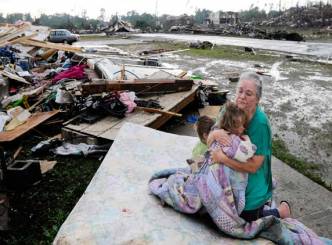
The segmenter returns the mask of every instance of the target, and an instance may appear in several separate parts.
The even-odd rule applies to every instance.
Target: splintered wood
[[[23,124],[17,127],[13,130],[9,131],[0,132],[0,142],[9,142],[17,138],[32,129],[45,121],[60,112],[58,111],[60,110],[53,110],[55,111],[45,112],[39,112],[34,114]]]

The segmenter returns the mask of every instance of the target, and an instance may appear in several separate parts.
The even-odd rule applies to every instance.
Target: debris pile
[[[219,35],[238,36],[242,36],[261,39],[287,40],[290,41],[305,41],[304,37],[300,34],[296,32],[279,31],[268,31],[261,26],[257,27],[256,23],[238,23],[234,24],[224,24],[216,26],[210,27],[196,26],[192,27],[191,32],[195,34],[206,34]]]
[[[137,32],[137,30],[133,28],[131,24],[128,22],[122,20],[118,18],[115,18],[115,20],[110,22],[109,26],[103,30],[106,34],[107,35],[111,35],[117,33],[135,32]]]
[[[22,23],[18,25],[7,25],[0,27],[0,142],[4,145],[4,150],[13,153],[12,147],[6,148],[25,134],[29,132],[38,142],[28,150],[35,159],[16,159],[23,147],[16,150],[15,157],[7,157],[1,150],[2,160],[0,171],[0,186],[4,186],[10,190],[23,190],[41,179],[43,173],[53,168],[56,163],[54,156],[59,155],[65,156],[70,155],[79,156],[98,155],[102,157],[109,149],[110,144],[104,145],[104,143],[114,139],[122,124],[127,121],[136,123],[157,129],[172,117],[183,117],[177,112],[199,97],[202,106],[210,104],[221,104],[225,101],[227,92],[219,93],[217,89],[209,90],[208,88],[217,84],[190,75],[185,70],[162,67],[158,61],[158,55],[184,51],[163,49],[143,51],[137,54],[127,53],[119,49],[106,46],[87,46],[83,47],[47,42],[48,29],[34,26],[28,23]],[[211,48],[212,44],[204,41],[199,48]]]
[[[36,113],[44,113],[54,111],[60,111],[65,120],[76,116],[82,112],[90,111],[99,116],[112,115],[118,117],[124,117],[124,113],[134,111],[128,103],[131,97],[132,105],[139,96],[170,93],[191,90],[193,83],[192,79],[184,79],[186,72],[179,70],[170,70],[134,65],[124,65],[121,58],[127,54],[115,49],[82,48],[64,44],[54,44],[35,38],[38,33],[33,32],[26,36],[26,31],[31,29],[31,25],[24,23],[18,26],[8,25],[1,28],[0,66],[1,101],[0,130],[5,134],[9,130],[13,134],[19,126],[29,122]],[[131,91],[137,93],[128,97],[124,91]],[[153,59],[144,58],[146,64]],[[0,132],[0,139],[4,142],[9,139],[2,138]],[[119,59],[113,59],[107,55],[115,56]],[[125,96],[127,103],[123,102]]]

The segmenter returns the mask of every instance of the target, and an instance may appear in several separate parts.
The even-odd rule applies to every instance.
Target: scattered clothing
[[[61,80],[66,78],[77,79],[81,79],[85,78],[85,74],[84,69],[86,66],[85,64],[81,64],[83,65],[79,65],[73,66],[66,70],[61,72],[54,77],[52,81],[55,83]]]
[[[101,146],[94,145],[90,145],[83,143],[77,144],[65,143],[61,146],[56,148],[54,151],[55,154],[60,155],[66,156],[69,155],[73,155],[82,156],[80,155],[86,156],[90,154],[99,153],[106,153],[108,150],[110,146],[109,145]]]
[[[62,140],[61,140],[57,138],[50,138],[52,139],[45,140],[38,143],[38,144],[31,148],[32,153],[37,153],[35,154],[43,153],[47,153],[51,148],[60,146],[62,144]]]
[[[123,92],[121,93],[119,98],[122,103],[127,106],[127,110],[126,113],[131,113],[136,107],[137,106],[135,102],[134,102],[136,97],[134,92]]]

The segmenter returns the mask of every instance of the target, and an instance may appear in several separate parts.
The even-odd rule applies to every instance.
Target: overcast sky
[[[91,18],[95,18],[100,15],[100,9],[105,8],[107,18],[115,14],[125,14],[129,11],[134,10],[140,13],[147,12],[147,13],[156,14],[159,16],[163,14],[178,15],[183,13],[192,14],[199,8],[201,9],[205,8],[214,11],[220,10],[227,11],[238,11],[248,9],[251,4],[269,10],[272,4],[273,9],[279,9],[279,0],[107,0],[25,0],[0,0],[0,13],[6,14],[15,12],[24,13],[31,13],[32,17],[37,17],[42,13],[50,14],[59,13],[69,13],[73,15],[81,15],[84,8],[87,12],[87,15]],[[281,0],[281,6],[287,8],[291,6],[295,6],[298,1],[300,5],[305,5],[309,0]],[[322,2],[331,2],[331,0],[325,0]]]

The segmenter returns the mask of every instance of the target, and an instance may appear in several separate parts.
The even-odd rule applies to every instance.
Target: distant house
[[[239,14],[236,12],[229,11],[227,12],[218,11],[216,12],[212,12],[206,20],[207,24],[214,25],[233,24],[238,24],[239,22]]]
[[[114,33],[121,32],[137,32],[137,30],[135,29],[133,29],[132,25],[128,22],[121,20],[117,18],[116,17],[115,21],[114,21],[110,24],[108,28],[103,30],[107,35]]]
[[[182,28],[192,26],[194,23],[194,18],[191,16],[189,16],[185,14],[184,15],[176,16],[168,16],[164,24],[163,23],[164,28],[169,29],[171,28],[176,29],[176,27]]]

